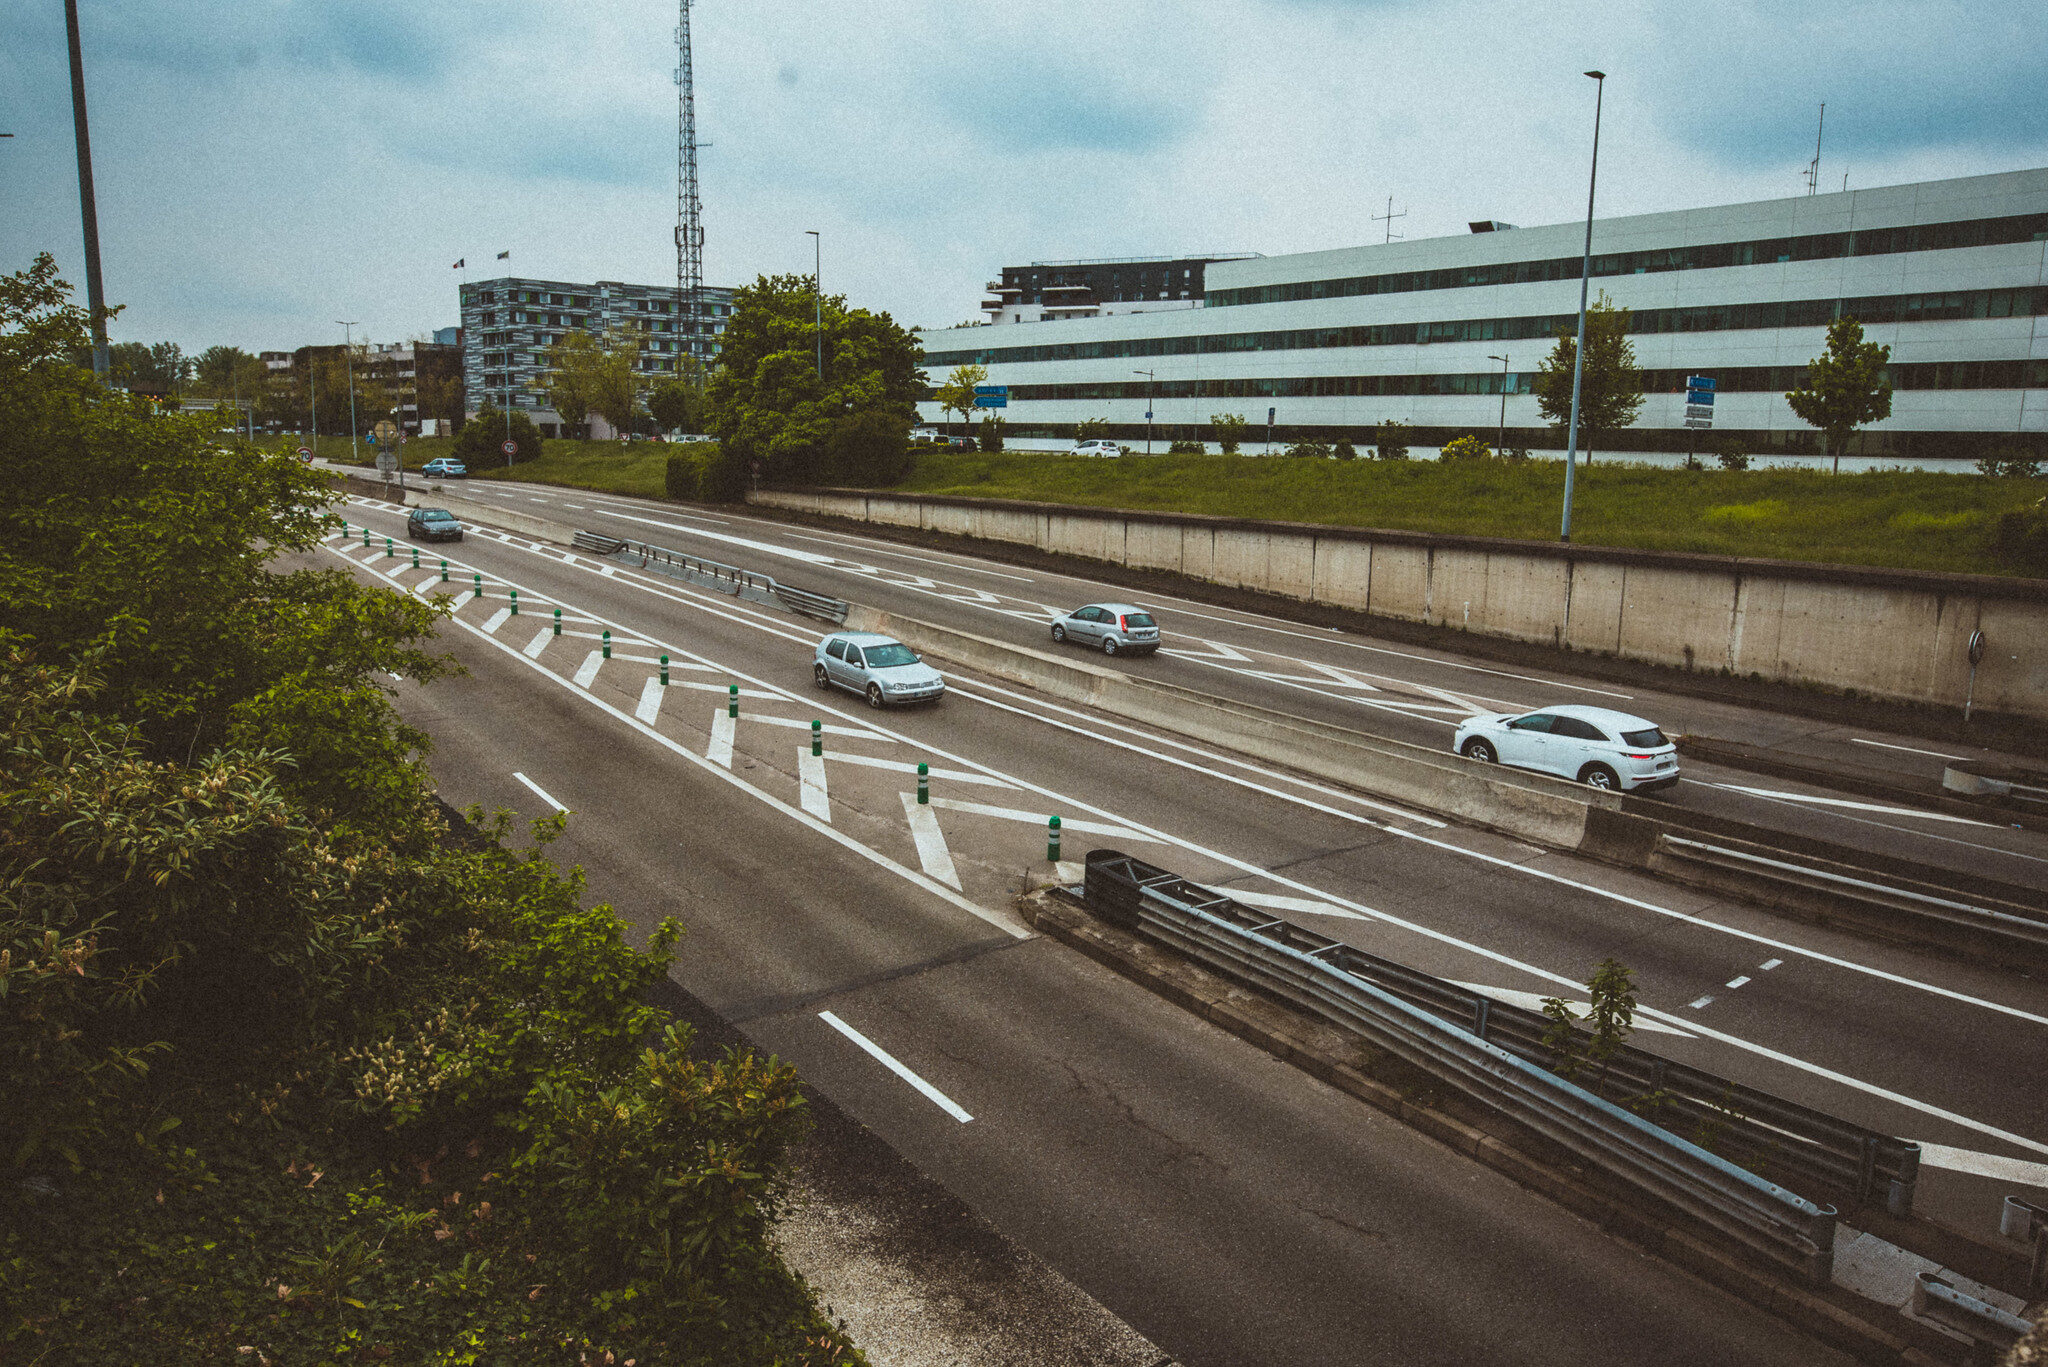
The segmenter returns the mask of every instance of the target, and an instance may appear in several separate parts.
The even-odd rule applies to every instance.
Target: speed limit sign
[[[298,456],[306,460],[311,460],[313,453],[311,449],[303,446],[297,449]]]
[[[509,457],[515,454],[518,449],[518,445],[516,441],[509,439],[501,444],[501,451]]]

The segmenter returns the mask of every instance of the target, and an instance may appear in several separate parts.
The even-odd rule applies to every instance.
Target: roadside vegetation
[[[682,932],[666,922],[635,947],[623,922],[544,856],[554,820],[518,843],[504,818],[451,821],[430,791],[425,736],[401,723],[383,687],[392,675],[428,682],[450,667],[426,649],[441,608],[285,557],[311,549],[329,526],[330,480],[285,456],[219,440],[217,420],[167,415],[67,362],[87,324],[48,257],[0,283],[0,446],[17,486],[0,513],[0,1303],[0,1361],[30,1363],[630,1363],[836,1367],[860,1361],[767,1242],[789,1154],[807,1120],[792,1070],[746,1051],[696,1058],[688,1031],[646,1003]]]
[[[1975,573],[2048,575],[2048,538],[2039,533],[2048,481],[2038,477],[1896,471],[1841,475],[1807,469],[1687,470],[1603,462],[1582,469],[1575,486],[1574,541],[1584,544]],[[1352,461],[1196,455],[1094,459],[1023,453],[989,453],[919,451],[911,473],[897,488],[912,492],[1550,541],[1557,537],[1565,471],[1560,461]]]

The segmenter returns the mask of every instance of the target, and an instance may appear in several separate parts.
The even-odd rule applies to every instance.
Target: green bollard
[[[919,762],[917,770],[917,801],[919,805],[929,805],[929,767],[927,763]]]
[[[516,589],[510,589],[510,615],[515,616],[519,615],[518,593]]]
[[[481,598],[483,595],[483,591],[480,572],[473,574],[474,586],[473,598]]]
[[[670,683],[669,672],[669,658],[668,654],[661,654],[659,663],[660,667],[659,678],[661,687],[668,687]]]
[[[385,537],[385,554],[384,558],[393,558],[394,554],[393,542],[391,538]]]
[[[371,533],[369,528],[366,526],[362,528],[362,543],[364,548],[369,548],[371,544]]]
[[[1055,814],[1048,819],[1047,856],[1048,861],[1057,864],[1060,858],[1061,818]]]
[[[611,643],[611,632],[607,629],[602,632],[602,658],[608,660],[612,658]]]
[[[553,610],[553,634],[560,637],[562,629],[561,623],[562,617],[562,610],[558,607]]]
[[[811,752],[814,757],[822,757],[822,721],[814,719],[811,723]]]
[[[739,714],[739,688],[737,684],[729,685],[728,706],[728,717],[735,720]]]
[[[450,576],[449,563],[444,559],[440,561],[440,578],[441,582],[448,582]]]
[[[420,555],[419,546],[412,546],[411,561],[411,567],[414,571],[420,569]]]

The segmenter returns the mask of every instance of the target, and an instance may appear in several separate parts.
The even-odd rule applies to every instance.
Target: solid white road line
[[[1548,996],[1541,994],[1474,983],[1457,983],[1455,985],[1504,1003],[1539,1013],[1543,1012]],[[1636,1021],[1636,1028],[1652,1032],[1691,1038],[1696,1038],[1693,1032],[1658,1022]],[[1590,1002],[1564,998],[1565,1004],[1581,1021],[1591,1015],[1592,1008]]]
[[[1985,851],[2004,857],[2048,864],[2048,858],[1969,840],[1937,834],[1931,831],[1901,826],[1832,809],[1807,807],[1803,809],[1811,813],[1830,816],[1836,819],[1911,835],[1919,839],[1959,845],[1969,849]],[[1797,806],[1795,802],[1780,798],[1759,796],[1759,800],[1774,802],[1789,806]],[[1917,812],[1913,815],[1927,816],[1932,814]],[[1968,822],[1980,826],[1985,823]],[[1951,820],[1964,820],[1960,818],[1947,818]]]
[[[1971,1151],[1919,1140],[1922,1165],[1979,1176],[2030,1187],[2048,1189],[2048,1165],[2004,1156]]]
[[[798,767],[801,785],[800,804],[805,811],[823,821],[831,822],[831,815],[826,768],[822,757],[813,755],[807,747],[799,750]]]
[[[604,660],[601,650],[591,650],[573,678],[574,685],[579,688],[588,689],[601,670]]]
[[[973,1117],[950,1099],[830,1011],[819,1012],[822,1020],[854,1043],[962,1124],[970,1122]]]
[[[1212,887],[1207,890],[1247,906],[1346,919],[1365,920],[1377,919],[1335,905],[1327,901],[1231,888]]]
[[[824,734],[895,744],[898,738],[884,733],[853,726],[844,726],[828,723],[822,727]],[[771,716],[759,713],[743,713],[741,719],[749,722],[808,731],[810,727],[810,721],[797,719]],[[751,694],[743,689],[742,696],[778,696],[765,694]]]
[[[1939,752],[1854,737],[1849,737],[1851,743],[1942,758],[1951,761],[1959,761],[1966,758]]]
[[[542,627],[523,652],[529,658],[537,659],[552,639],[552,633],[550,628]]]
[[[514,772],[513,777],[536,795],[553,810],[566,811],[567,809],[527,776],[519,772]]]
[[[666,689],[657,676],[651,676],[644,683],[643,690],[634,714],[640,721],[651,724],[657,720]]]
[[[917,803],[912,792],[904,792],[900,794],[921,865],[927,875],[958,890],[961,886],[956,868],[932,806]]]
[[[731,770],[733,759],[733,749],[736,721],[722,708],[714,712],[706,754],[710,761],[726,769]]]
[[[1883,814],[1905,816],[1996,829],[1993,824],[1945,813],[1938,813],[1920,809],[1884,805],[1785,791],[1709,782],[1709,786],[1756,797]]]
[[[1050,814],[996,806],[963,800],[933,797],[930,804],[949,810],[1001,819],[1045,828]],[[1097,835],[1110,839],[1162,843],[1159,837],[1127,827],[1071,818],[1062,815],[1062,831]]]
[[[823,758],[832,762],[910,774],[916,774],[916,763],[828,750]],[[931,779],[1009,789],[1015,788],[1013,784],[989,775],[951,768],[930,768],[928,775]],[[845,728],[839,728],[837,733],[844,733]]]

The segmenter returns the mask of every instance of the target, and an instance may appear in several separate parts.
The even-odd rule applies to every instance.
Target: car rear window
[[[867,666],[871,668],[888,668],[917,663],[917,658],[910,648],[900,643],[887,643],[868,646],[864,648]]]
[[[1147,628],[1155,625],[1154,619],[1148,614],[1141,612],[1132,612],[1124,615],[1124,620],[1127,626],[1134,628]]]
[[[1639,748],[1652,748],[1664,746],[1670,743],[1660,728],[1652,727],[1648,729],[1622,733],[1622,740],[1628,745]]]

